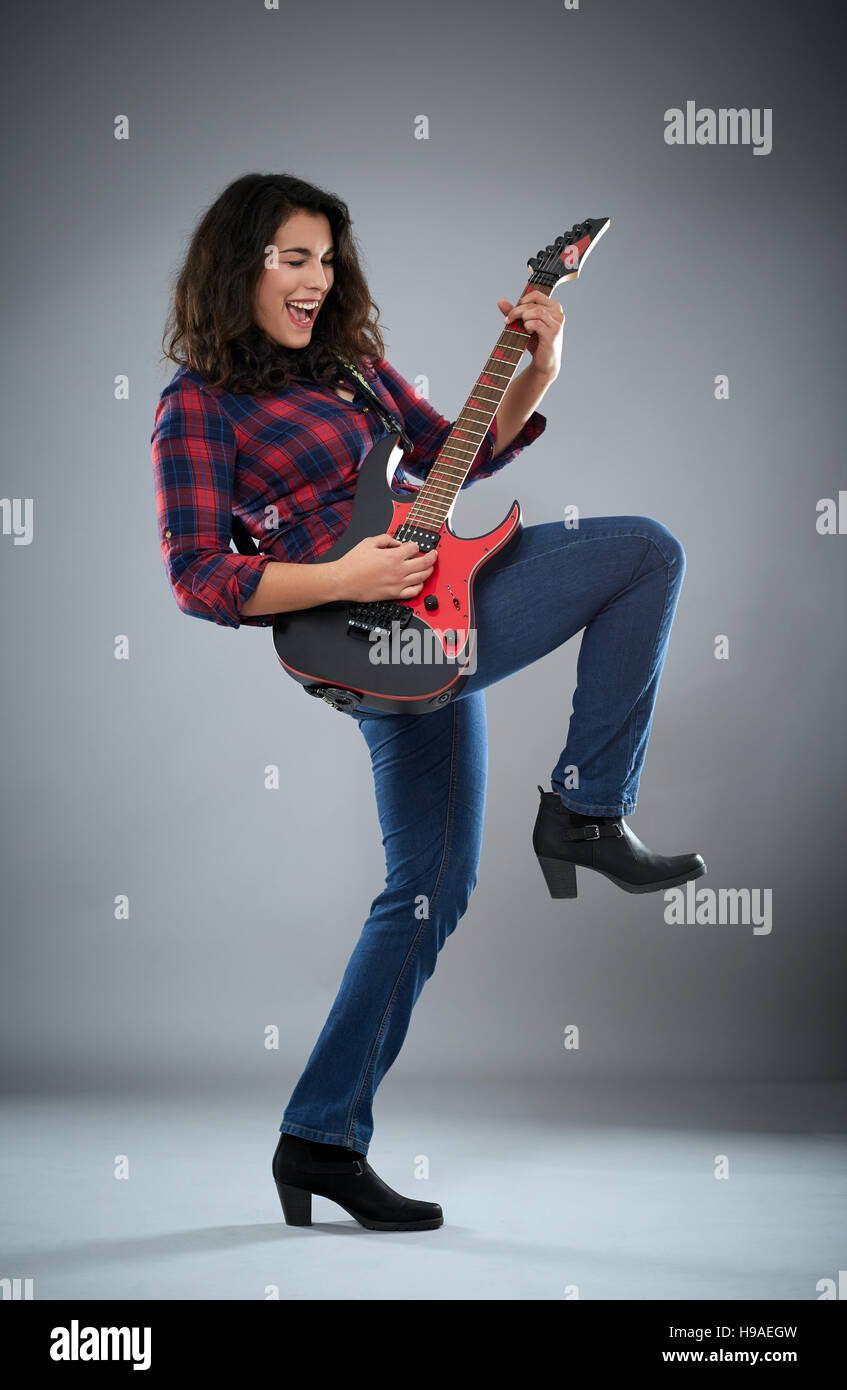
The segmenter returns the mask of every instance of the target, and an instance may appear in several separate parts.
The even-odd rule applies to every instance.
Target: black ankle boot
[[[441,1205],[403,1197],[382,1181],[370,1166],[366,1156],[349,1149],[310,1141],[281,1131],[272,1167],[286,1223],[300,1226],[311,1225],[311,1202],[313,1194],[324,1196],[337,1203],[367,1229],[389,1231],[436,1229],[444,1223]]]
[[[706,871],[706,864],[698,853],[691,853],[668,857],[652,853],[633,833],[621,817],[592,817],[568,811],[555,791],[547,792],[539,785],[541,800],[533,832],[532,843],[551,895],[555,898],[577,898],[576,867],[581,866],[603,874],[624,891],[635,893],[659,891],[702,876]]]

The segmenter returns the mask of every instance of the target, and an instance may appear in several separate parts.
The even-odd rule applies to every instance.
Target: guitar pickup
[[[391,634],[392,624],[397,623],[403,629],[412,618],[412,609],[404,604],[388,600],[351,604],[348,608],[348,635],[355,636],[368,640],[371,632]]]
[[[402,542],[414,541],[418,544],[420,552],[429,552],[436,547],[440,538],[440,533],[412,525],[404,524],[393,533],[394,538]]]

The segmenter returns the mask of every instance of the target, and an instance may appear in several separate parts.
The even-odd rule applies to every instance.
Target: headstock
[[[557,237],[554,243],[539,251],[537,256],[529,259],[528,266],[532,273],[530,282],[547,287],[552,291],[562,281],[574,279],[578,277],[591,250],[610,225],[610,218],[590,219],[574,225],[568,233]]]

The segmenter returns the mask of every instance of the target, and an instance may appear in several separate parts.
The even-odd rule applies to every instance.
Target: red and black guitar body
[[[399,437],[396,433],[379,440],[360,466],[351,519],[345,532],[315,563],[335,561],[366,537],[387,533],[401,540],[416,540],[423,551],[437,547],[438,558],[432,574],[417,597],[411,600],[364,603],[338,601],[275,616],[272,637],[280,664],[309,692],[337,708],[420,714],[432,711],[455,698],[476,666],[474,587],[480,575],[506,553],[519,535],[522,523],[519,503],[514,501],[505,519],[488,534],[467,538],[455,535],[448,517],[438,533],[405,523],[418,492],[391,488],[388,480],[396,467]]]

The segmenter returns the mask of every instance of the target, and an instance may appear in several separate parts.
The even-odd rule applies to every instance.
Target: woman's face
[[[257,286],[254,308],[255,321],[274,340],[290,348],[305,347],[311,339],[312,326],[333,283],[333,264],[334,248],[330,224],[325,214],[298,210],[279,226],[272,242],[278,249],[277,268],[263,270]],[[313,305],[304,318],[304,311],[290,308],[291,300]]]

